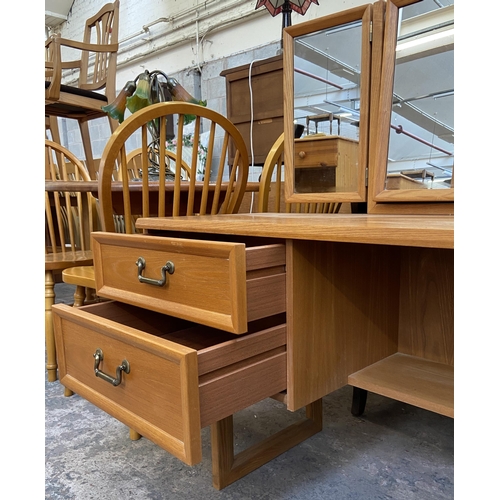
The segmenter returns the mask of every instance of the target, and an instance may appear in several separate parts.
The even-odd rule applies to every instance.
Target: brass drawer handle
[[[161,272],[162,278],[158,280],[153,279],[142,276],[142,273],[146,266],[146,262],[143,257],[139,257],[136,262],[136,264],[138,267],[138,278],[141,283],[145,283],[157,286],[161,286],[165,285],[166,281],[166,273],[170,274],[174,274],[175,267],[173,262],[169,261],[161,268]]]
[[[122,372],[130,373],[130,364],[126,359],[122,361],[122,364],[116,368],[116,377],[114,378],[100,370],[99,367],[100,362],[104,359],[104,355],[101,349],[99,347],[94,354],[94,372],[96,376],[110,383],[114,386],[118,386],[121,382],[122,378]]]

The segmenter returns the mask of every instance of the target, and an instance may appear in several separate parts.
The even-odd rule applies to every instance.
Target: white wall
[[[121,0],[119,18],[119,49],[116,87],[118,92],[128,80],[133,79],[145,69],[152,70],[158,69],[175,78],[192,94],[207,101],[208,106],[226,115],[225,92],[225,79],[219,75],[222,70],[248,63],[255,59],[274,56],[280,47],[282,16],[272,17],[264,7],[255,11],[256,0]],[[84,20],[95,14],[106,1],[102,0],[75,0],[67,21],[55,28],[63,37],[78,40],[82,40]],[[304,17],[292,12],[292,25],[297,23],[372,2],[360,0],[319,0],[319,5],[312,4]],[[75,125],[68,120],[61,123],[62,142],[80,158],[84,157],[78,130]],[[91,135],[95,157],[99,157],[109,136],[109,128],[106,120],[95,120],[91,125]]]

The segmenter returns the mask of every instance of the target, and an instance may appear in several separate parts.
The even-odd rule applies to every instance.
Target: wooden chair
[[[134,223],[136,215],[151,216],[236,213],[244,195],[248,174],[248,159],[245,145],[240,133],[228,119],[211,109],[195,104],[171,101],[148,106],[128,117],[119,127],[108,142],[104,150],[99,171],[99,205],[103,231],[115,231],[113,217],[117,212],[117,196],[112,194],[111,185],[114,180],[127,165],[126,141],[137,130],[141,136],[141,170],[146,173],[149,165],[148,161],[150,138],[148,132],[148,122],[158,119],[160,134],[157,150],[160,171],[156,183],[142,174],[140,202],[134,199],[128,182],[122,182],[121,198],[118,202],[118,207],[124,207],[125,233],[135,232]],[[180,176],[176,176],[174,181],[166,181],[166,159],[170,154],[166,148],[166,122],[171,119],[175,125],[177,138],[184,137],[186,117],[193,118],[194,128],[190,170],[195,173],[203,164],[205,181],[196,181],[196,176],[191,175],[188,181],[182,181]],[[186,146],[179,139],[174,153],[176,159],[184,158],[182,152]],[[204,130],[209,133],[206,147],[200,148],[200,135]],[[232,142],[235,149],[234,161],[229,165],[229,147]],[[177,172],[183,167],[178,168],[179,160],[175,160]]]
[[[275,142],[269,152],[264,163],[260,180],[258,200],[258,212],[314,213],[338,213],[341,207],[341,203],[285,203],[283,194],[284,182],[283,178],[284,172],[284,134],[282,133]]]
[[[141,172],[142,166],[142,148],[138,148],[127,154],[128,175],[129,179],[140,179],[142,174]],[[188,180],[191,175],[191,169],[184,159],[181,162],[181,175],[183,180]],[[171,169],[170,162],[172,161],[175,166],[177,161],[177,157],[175,153],[169,150],[164,150],[167,157],[167,164]]]
[[[93,157],[88,124],[89,120],[107,116],[112,131],[117,127],[117,121],[110,118],[101,108],[114,100],[116,96],[116,70],[118,43],[119,0],[103,6],[96,15],[86,21],[83,42],[75,41],[62,38],[58,35],[53,35],[46,41],[45,84],[45,116],[63,117],[77,120],[80,128],[86,160],[92,178],[95,178],[90,167],[93,163]],[[63,71],[76,71],[76,85],[63,85]],[[63,60],[63,47],[71,48],[72,52],[79,51],[78,57],[70,61]]]
[[[81,266],[91,266],[93,262],[92,252],[90,248],[90,233],[93,229],[94,224],[93,209],[93,200],[90,193],[73,193],[66,191],[61,187],[61,191],[45,191],[45,327],[47,358],[48,381],[57,381],[57,367],[51,308],[54,303],[55,294],[54,290],[55,278],[61,271],[70,267]],[[89,181],[90,177],[82,162],[62,146],[52,141],[45,140],[45,168],[48,180],[60,182],[62,187],[65,181],[73,180],[80,181]]]

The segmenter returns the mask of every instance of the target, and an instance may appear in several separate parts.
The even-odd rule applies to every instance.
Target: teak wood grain
[[[233,234],[245,236],[274,237],[315,241],[324,241],[395,245],[438,248],[454,248],[454,218],[450,216],[423,216],[343,214],[282,214],[263,213],[261,214],[238,214],[196,217],[166,218],[144,218],[136,220],[136,226],[141,229],[190,231],[194,233]]]

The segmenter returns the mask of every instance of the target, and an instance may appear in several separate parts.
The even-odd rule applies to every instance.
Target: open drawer
[[[137,234],[132,235],[98,232],[92,234],[96,285],[98,295],[216,328],[239,334],[247,331],[248,322],[286,311],[285,278],[285,244],[276,244],[248,247],[241,243],[176,238]]]
[[[284,313],[249,323],[249,333],[240,336],[114,301],[76,308],[61,304],[53,306],[54,327],[61,383],[189,465],[201,462],[201,429],[261,400],[286,389],[286,327]]]

